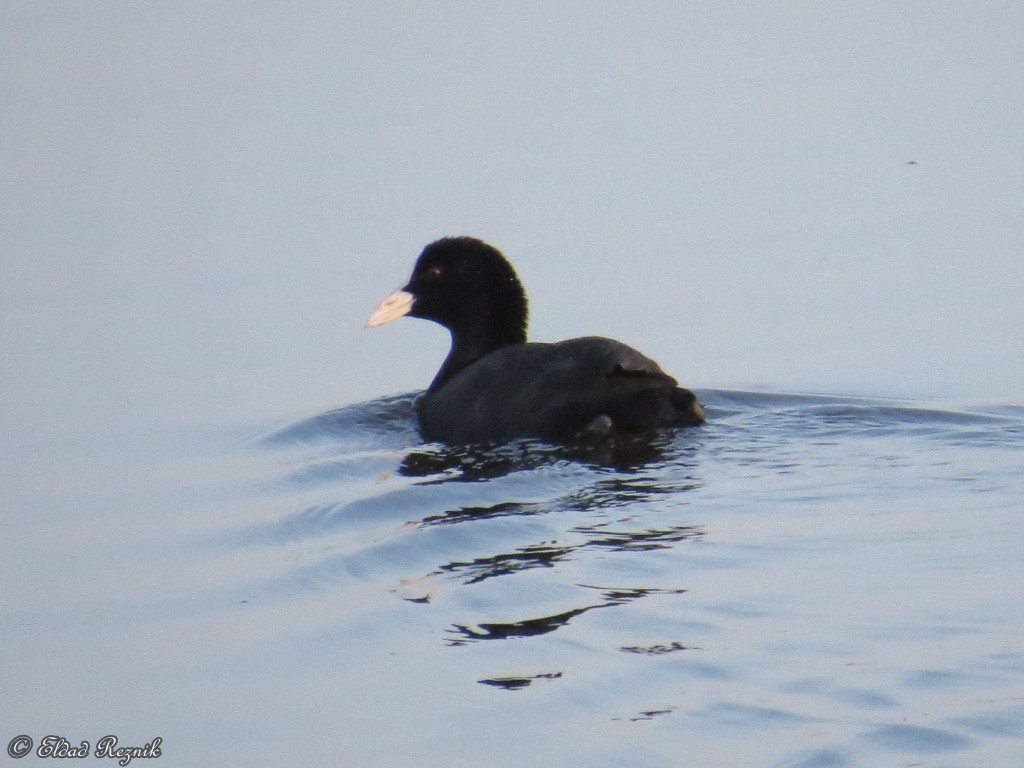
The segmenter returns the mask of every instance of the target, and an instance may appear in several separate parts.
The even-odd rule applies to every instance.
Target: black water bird
[[[429,244],[420,254],[408,284],[386,297],[368,318],[367,327],[379,326],[405,315],[431,320],[449,329],[452,341],[450,352],[424,395],[415,404],[421,432],[426,439],[453,444],[500,443],[525,436],[559,442],[678,426],[696,426],[704,423],[704,411],[690,390],[682,388],[652,360],[619,341],[598,337],[583,337],[555,343],[526,343],[527,299],[513,267],[497,249],[472,237],[448,237]]]

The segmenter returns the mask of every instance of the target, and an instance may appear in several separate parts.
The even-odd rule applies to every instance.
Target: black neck
[[[526,343],[525,331],[517,329],[498,330],[493,328],[486,328],[473,331],[462,330],[451,332],[452,338],[451,348],[443,364],[428,388],[428,392],[435,391],[465,368],[492,352],[507,346]]]

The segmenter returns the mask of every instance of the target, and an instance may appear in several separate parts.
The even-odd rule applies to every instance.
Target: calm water
[[[203,536],[211,559],[250,558],[261,565],[258,576],[228,581],[221,596],[249,621],[265,625],[284,615],[305,617],[238,654],[277,667],[281,645],[323,665],[327,689],[345,680],[337,709],[333,741],[354,745],[369,763],[378,744],[418,764],[514,765],[526,755],[571,765],[1011,765],[1024,756],[1024,542],[1019,534],[1024,487],[1024,408],[965,410],[871,399],[702,391],[711,419],[708,427],[593,451],[568,452],[526,442],[483,454],[418,445],[406,396],[359,405],[286,427],[252,447],[280,460],[263,494],[276,500],[264,516]]]
[[[34,522],[41,571],[3,623],[12,667],[5,671],[18,710],[3,721],[18,733],[94,740],[110,732],[140,744],[161,735],[167,765],[196,765],[230,759],[278,764],[509,766],[545,761],[584,766],[693,764],[715,766],[1017,765],[1024,755],[1024,553],[1024,408],[969,409],[878,399],[702,390],[711,420],[706,427],[603,447],[569,450],[528,442],[477,452],[420,444],[408,395],[366,402],[251,435],[170,473],[161,491],[105,518],[66,522],[60,532]],[[196,446],[180,436],[172,451],[192,456]],[[80,576],[46,568],[49,558]],[[50,589],[44,608],[29,598]]]
[[[1024,765],[1024,313],[1024,64],[1022,4],[591,4],[423,5],[301,0],[285,5],[4,2],[0,4],[0,329],[0,639],[0,746],[18,735],[139,746],[162,738],[162,758],[132,765],[573,766],[947,767]],[[412,320],[370,333],[361,324],[377,301],[403,281],[423,244],[446,233],[483,236],[507,252],[527,286],[537,341],[599,333],[630,342],[703,396],[710,424],[647,441],[568,451],[527,443],[471,454],[420,443],[405,395],[430,381],[447,350],[445,333]]]

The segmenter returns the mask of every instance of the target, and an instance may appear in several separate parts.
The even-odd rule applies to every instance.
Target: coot
[[[454,444],[505,442],[519,437],[535,437],[555,442],[569,442],[588,437],[704,423],[703,410],[692,392],[681,387],[652,360],[619,341],[598,337],[583,337],[555,343],[526,343],[527,299],[513,267],[497,249],[472,237],[447,237],[430,244],[421,252],[407,286],[388,295],[368,318],[367,327],[379,326],[404,315],[431,320],[450,330],[452,342],[448,357],[415,408],[424,438]]]

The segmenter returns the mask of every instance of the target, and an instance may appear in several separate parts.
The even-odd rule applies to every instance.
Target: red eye
[[[434,279],[439,278],[442,274],[441,268],[435,265],[430,267],[426,270],[425,276],[430,279]]]

